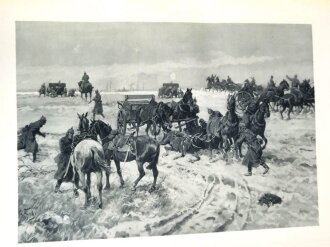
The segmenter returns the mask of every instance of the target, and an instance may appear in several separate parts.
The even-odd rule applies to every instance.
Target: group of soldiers
[[[243,142],[247,143],[248,147],[248,151],[244,157],[243,164],[248,165],[248,176],[252,176],[252,167],[256,162],[265,168],[264,174],[268,172],[269,168],[262,157],[262,153],[261,142],[254,133],[250,130],[249,126],[251,117],[257,110],[256,106],[251,105],[247,109],[243,116],[243,120],[239,124],[239,137],[236,143],[235,149]],[[55,175],[57,183],[54,191],[58,191],[61,184],[64,181],[73,179],[73,171],[71,170],[66,171],[70,156],[75,144],[86,137],[85,133],[79,133],[75,135],[73,128],[70,128],[63,137],[59,140],[60,153],[55,159],[58,165],[58,170]],[[45,138],[46,134],[41,132],[41,128],[46,124],[47,120],[45,116],[43,116],[38,120],[31,123],[20,130],[17,147],[18,150],[23,149],[27,152],[32,153],[34,163],[36,161],[38,150],[38,144],[36,140],[36,135],[39,135]],[[95,119],[95,115],[99,114],[104,118],[101,95],[97,89],[96,94],[92,101],[95,101],[95,105],[93,111],[93,119]],[[310,87],[309,82],[302,83],[301,84],[296,74],[293,78],[286,76],[291,82],[291,92],[298,91],[300,94],[299,87],[306,88]],[[267,86],[267,90],[273,90],[276,86],[273,75],[271,76]],[[206,133],[207,122],[202,119],[199,122],[201,132]],[[251,81],[247,80],[244,86],[247,88],[255,86],[255,81],[253,77]],[[81,81],[88,82],[89,77],[85,71]],[[67,173],[65,179],[63,173]],[[227,78],[231,81],[230,77]]]

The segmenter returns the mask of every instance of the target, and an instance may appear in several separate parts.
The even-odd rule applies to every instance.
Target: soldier
[[[60,152],[55,158],[55,162],[57,163],[58,169],[54,176],[54,178],[58,180],[57,181],[55,188],[55,193],[59,192],[60,187],[62,183],[63,182],[67,182],[72,181],[74,172],[73,173],[73,168],[69,161],[70,161],[70,156],[72,152],[72,145],[74,132],[73,128],[71,128],[66,132],[65,136],[61,138],[59,142]],[[79,178],[77,172],[75,175],[75,182],[78,182]],[[76,188],[75,187],[74,192],[75,196],[78,196],[78,192]],[[67,167],[70,166],[69,168]]]
[[[89,77],[87,73],[85,71],[82,77],[82,81],[85,82],[89,82]]]
[[[295,88],[299,89],[300,83],[299,79],[297,78],[297,74],[295,74],[294,77],[295,78],[291,78],[287,75],[286,74],[287,79],[291,81],[291,87],[294,88]]]
[[[276,86],[274,80],[273,81],[273,77],[271,74],[271,77],[268,83],[267,88],[269,90],[271,90],[275,89]]]
[[[298,99],[299,100],[300,100],[304,97],[303,96],[299,89],[300,89],[300,82],[298,78],[297,77],[297,73],[296,75],[295,73],[294,78],[291,78],[287,75],[286,74],[287,79],[291,81],[291,93],[295,95]]]
[[[233,82],[229,75],[227,77],[227,84],[233,84]]]
[[[239,123],[239,137],[235,144],[235,149],[238,150],[238,148],[244,141],[248,145],[248,149],[246,155],[245,155],[243,160],[243,164],[248,166],[248,172],[245,176],[252,176],[252,166],[255,164],[259,164],[263,167],[265,168],[263,174],[266,174],[269,170],[269,166],[267,165],[262,157],[262,153],[261,140],[257,138],[257,136],[250,130],[245,126],[244,122]]]
[[[27,125],[22,129],[21,134],[18,138],[18,143],[17,150],[19,150],[23,149],[27,152],[29,152],[33,154],[33,162],[37,161],[36,160],[36,155],[38,151],[38,144],[36,140],[36,135],[39,135],[45,137],[45,133],[40,133],[40,128],[45,124],[47,120],[43,115],[38,121],[31,123]]]
[[[88,103],[92,103],[90,102],[95,101],[95,103],[93,111],[93,120],[95,120],[95,115],[101,115],[104,119],[105,117],[103,113],[103,109],[101,96],[98,90],[95,91],[95,97]]]

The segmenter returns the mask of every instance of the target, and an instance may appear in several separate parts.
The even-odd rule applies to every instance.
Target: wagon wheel
[[[253,98],[253,97],[250,93],[243,91],[236,93],[236,107],[240,110],[245,110],[246,108],[252,100]]]
[[[117,117],[117,129],[120,133],[125,135],[126,133],[126,123],[127,123],[126,119],[126,115],[121,111],[119,111]]]

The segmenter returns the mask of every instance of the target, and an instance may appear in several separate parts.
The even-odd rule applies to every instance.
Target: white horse
[[[91,188],[91,181],[90,176],[93,171],[97,177],[97,186],[99,193],[99,208],[102,208],[102,169],[110,173],[110,166],[107,165],[102,145],[98,142],[91,139],[85,139],[78,144],[75,148],[73,154],[71,154],[70,161],[73,167],[74,174],[77,171],[80,179],[75,183],[77,190],[79,187],[79,180],[81,182],[83,191],[85,192],[85,205],[87,206],[91,197],[90,186]],[[86,174],[87,176],[87,182],[86,179]]]

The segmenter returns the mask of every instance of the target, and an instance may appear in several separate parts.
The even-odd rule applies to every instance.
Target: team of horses
[[[205,149],[210,151],[210,160],[212,156],[212,149],[219,149],[227,161],[229,152],[234,152],[237,158],[242,157],[241,146],[237,150],[235,144],[239,136],[239,125],[241,121],[247,122],[247,127],[263,140],[263,150],[268,142],[265,136],[266,120],[270,115],[270,108],[274,109],[282,105],[282,110],[286,105],[290,109],[294,106],[313,106],[314,102],[311,99],[314,93],[310,89],[303,93],[307,97],[298,97],[293,92],[285,93],[289,88],[287,81],[283,80],[274,90],[266,90],[253,100],[254,110],[248,109],[240,116],[237,111],[237,93],[229,94],[227,100],[227,110],[225,114],[208,108],[209,120],[203,124],[197,121],[199,108],[192,94],[192,89],[187,89],[182,99],[178,102],[173,101],[168,103],[152,101],[147,105],[140,108],[137,112],[138,119],[135,132],[124,135],[118,131],[114,130],[110,125],[100,120],[87,120],[87,114],[79,115],[79,131],[94,137],[85,139],[76,145],[70,159],[71,164],[78,173],[86,199],[85,203],[88,204],[91,196],[90,189],[90,175],[93,171],[97,176],[97,186],[100,198],[98,207],[102,207],[102,172],[105,171],[106,181],[105,189],[110,189],[109,177],[111,159],[115,163],[121,186],[125,185],[121,170],[121,162],[136,161],[139,175],[133,183],[133,190],[135,190],[139,182],[145,175],[144,164],[148,163],[147,169],[153,170],[153,182],[149,190],[151,192],[155,190],[158,174],[157,164],[160,152],[160,145],[167,145],[164,149],[179,151],[183,157],[188,152],[192,153],[196,158],[193,162],[200,159],[197,151]],[[139,135],[139,128],[145,124],[147,125],[146,132],[151,128],[155,131],[159,127],[154,136],[158,135],[161,128],[165,136],[158,142],[155,137],[147,135]],[[185,131],[177,131],[172,128],[172,122],[190,118],[195,121],[187,121]]]

